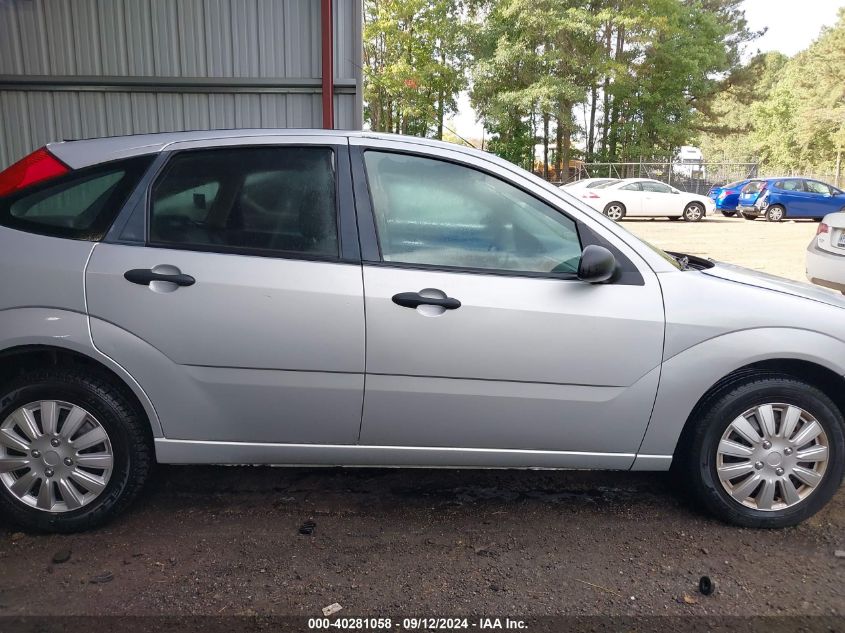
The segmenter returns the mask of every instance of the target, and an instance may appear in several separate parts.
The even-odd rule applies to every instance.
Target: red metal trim
[[[324,129],[334,129],[333,99],[334,76],[333,65],[333,35],[332,0],[321,0],[321,40],[322,62],[322,116]]]

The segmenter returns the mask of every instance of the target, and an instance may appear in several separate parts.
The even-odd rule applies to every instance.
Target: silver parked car
[[[843,480],[845,385],[845,300],[821,289],[650,247],[576,198],[491,155],[434,141],[356,132],[241,130],[148,135],[50,144],[0,174],[0,506],[4,515],[29,530],[73,531],[98,525],[125,508],[140,490],[154,463],[256,464],[674,470],[694,498],[718,517],[742,526],[792,526],[821,509]]]

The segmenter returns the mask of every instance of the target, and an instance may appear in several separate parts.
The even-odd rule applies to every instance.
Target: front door
[[[839,191],[822,182],[807,179],[804,183],[808,198],[806,206],[807,210],[806,215],[817,218],[821,218],[830,213],[836,212],[841,210],[845,204],[841,195],[837,195]]]
[[[635,269],[617,283],[592,286],[575,278],[586,231],[564,213],[503,179],[469,166],[417,155],[368,150],[363,153],[367,182],[355,191],[369,189],[382,260],[363,266],[367,323],[367,377],[361,443],[367,445],[571,452],[572,463],[627,468],[644,434],[657,389],[662,353],[664,316],[659,286],[651,271]]]
[[[654,181],[644,181],[641,183],[644,191],[643,210],[649,215],[681,215],[683,210],[679,195],[674,193],[672,188],[663,183]]]
[[[360,263],[341,262],[336,188],[338,166],[346,165],[346,147],[297,146],[268,146],[183,151],[173,154],[150,190],[147,244],[97,244],[86,272],[87,299],[94,344],[127,369],[150,395],[168,439],[247,442],[352,444],[357,441],[361,418],[364,360],[364,313]]]

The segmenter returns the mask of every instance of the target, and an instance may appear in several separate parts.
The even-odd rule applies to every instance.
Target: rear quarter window
[[[81,240],[98,241],[102,239],[131,192],[153,160],[152,156],[100,164],[96,166],[73,171],[63,176],[12,194],[0,200],[0,225],[33,233]]]

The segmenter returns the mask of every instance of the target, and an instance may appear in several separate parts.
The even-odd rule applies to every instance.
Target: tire
[[[679,469],[685,484],[699,503],[710,512],[725,522],[744,527],[763,528],[782,528],[796,525],[818,512],[836,492],[842,481],[845,467],[845,423],[842,413],[830,399],[816,387],[791,377],[767,374],[749,378],[713,395],[698,408],[700,412],[685,436]],[[743,442],[729,428],[747,412],[759,406],[775,403],[802,409],[802,417],[788,437],[797,439],[813,418],[822,430],[827,444],[826,462],[819,482],[793,505],[788,504],[783,481],[787,479],[793,481],[792,490],[802,489],[793,482],[803,483],[792,475],[794,462],[809,465],[797,459],[798,454],[809,454],[806,443],[796,446],[776,434],[772,436],[771,450],[766,453],[764,441],[750,457],[734,457],[719,455],[725,433],[730,433],[731,446]],[[743,498],[742,485],[756,477],[776,482],[773,501],[763,501],[765,484],[760,483],[749,491],[749,496],[738,502],[728,491],[730,485],[735,494]],[[750,470],[724,485],[718,471],[720,458],[724,467],[736,466],[732,461],[742,462],[742,468]],[[787,415],[773,407],[777,433],[783,431]],[[788,474],[778,473],[776,466],[783,466]],[[818,461],[812,467],[822,467]],[[794,457],[786,457],[789,450]],[[759,432],[759,423],[754,428]]]
[[[684,210],[682,216],[685,221],[694,222],[698,222],[704,218],[706,211],[703,205],[696,202],[692,202],[687,205]]]
[[[770,222],[779,222],[783,220],[786,216],[786,212],[785,208],[779,205],[771,205],[766,211],[765,218]]]
[[[13,472],[0,467],[0,511],[22,529],[37,532],[69,533],[86,530],[102,525],[125,509],[140,492],[152,469],[154,454],[150,428],[146,417],[106,373],[72,368],[52,368],[26,373],[0,390],[0,429],[16,434],[18,443],[22,437],[31,447],[42,450],[29,453],[0,444],[0,460],[24,459],[35,467],[26,466]],[[13,420],[20,420],[24,405],[33,405],[31,416],[38,424],[26,434]],[[93,429],[104,440],[87,449],[78,449],[83,435]],[[58,413],[50,418],[57,420],[54,433],[45,428],[43,419],[45,403]],[[30,489],[14,492],[11,485],[29,476],[38,477]],[[76,486],[77,478],[87,474],[97,487]],[[71,429],[71,418],[74,414],[76,420],[82,419],[76,431]],[[87,465],[93,462],[100,464],[108,463],[110,467],[103,469]],[[52,490],[42,488],[45,481],[54,482]],[[43,435],[34,439],[28,436],[39,431]],[[36,506],[42,504],[41,491],[45,490],[42,509]],[[11,443],[23,449],[13,438]],[[81,463],[87,454],[86,467]]]
[[[723,210],[721,212],[724,217],[734,217],[738,216],[736,211],[731,211]]]
[[[757,216],[751,216],[744,213],[741,214],[744,219],[749,221],[753,221],[757,219]]]
[[[626,207],[621,202],[610,202],[604,207],[603,214],[610,219],[617,222],[624,218],[626,214]]]
[[[671,221],[677,221],[681,219],[681,216],[668,216],[668,219]]]

